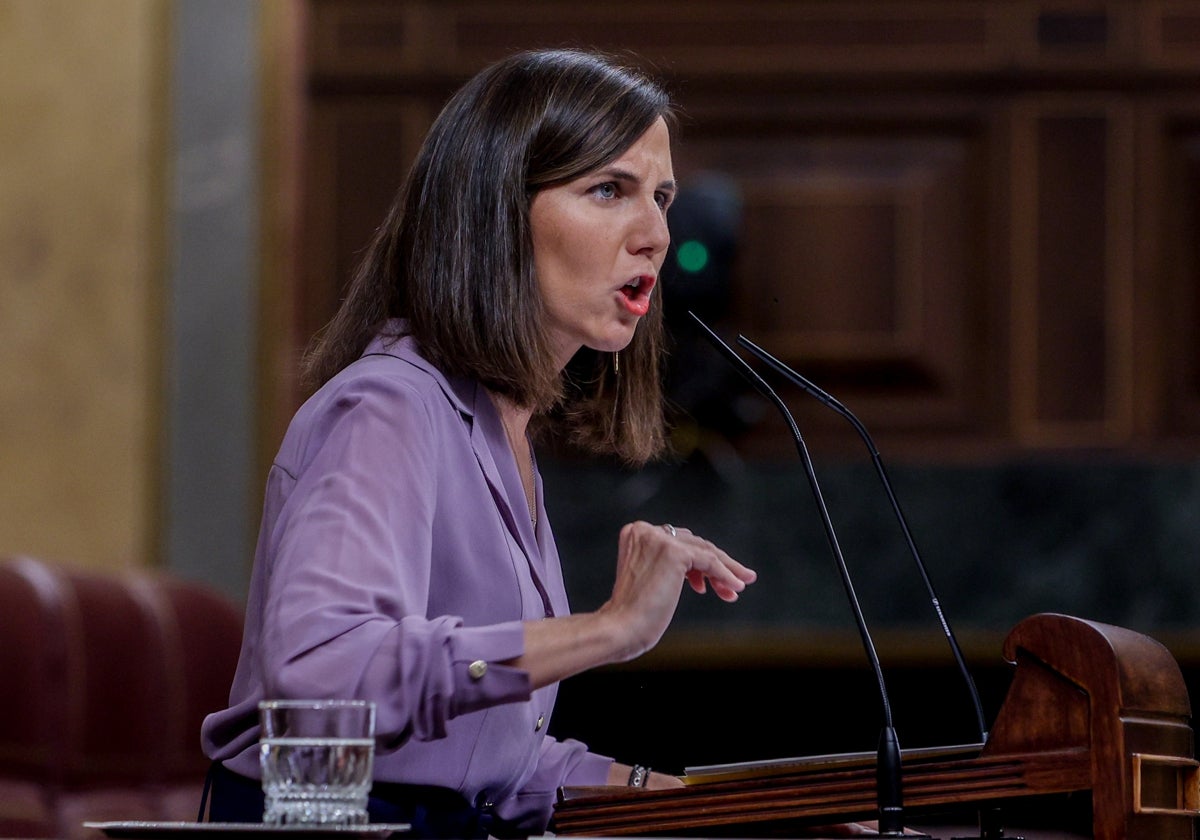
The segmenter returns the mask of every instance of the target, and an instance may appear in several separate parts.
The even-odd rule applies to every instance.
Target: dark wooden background
[[[378,222],[425,131],[448,93],[484,64],[516,48],[580,44],[628,54],[665,78],[685,113],[675,164],[683,189],[703,185],[675,238],[733,233],[733,254],[724,254],[704,290],[685,275],[666,288],[668,303],[710,305],[730,332],[742,331],[854,407],[885,449],[898,457],[987,458],[1016,451],[1113,449],[1195,454],[1200,436],[1200,358],[1197,297],[1200,183],[1200,6],[1194,1],[887,0],[883,2],[665,0],[661,2],[314,0],[309,5],[302,177],[303,210],[297,335],[302,341],[326,321],[370,231]],[[798,408],[814,444],[839,445],[842,422],[812,405]],[[773,456],[789,446],[771,422],[738,441],[744,452]],[[732,223],[713,217],[732,203]]]

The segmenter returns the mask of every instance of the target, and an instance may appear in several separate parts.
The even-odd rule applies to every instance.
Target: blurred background
[[[155,567],[244,597],[266,469],[301,394],[294,377],[300,349],[331,314],[355,262],[446,95],[486,63],[519,47],[577,45],[622,52],[664,79],[682,108],[674,162],[681,185],[663,290],[674,345],[668,372],[676,456],[637,473],[582,458],[548,441],[540,462],[575,608],[590,609],[606,598],[619,526],[633,518],[675,522],[713,539],[760,572],[760,582],[734,607],[688,595],[661,648],[635,663],[568,680],[554,727],[603,751],[662,767],[874,747],[878,701],[793,439],[780,415],[729,369],[684,316],[693,309],[729,341],[743,333],[836,396],[870,428],[944,608],[993,712],[1009,675],[998,651],[1007,630],[1033,612],[1064,612],[1140,630],[1166,643],[1191,681],[1200,668],[1200,12],[1196,0],[663,0],[659,3],[430,0],[0,0],[0,551],[106,570]],[[795,412],[889,677],[905,746],[974,740],[966,695],[868,452],[849,423],[756,363]]]

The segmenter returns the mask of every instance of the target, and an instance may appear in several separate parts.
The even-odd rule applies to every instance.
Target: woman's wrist
[[[598,611],[534,620],[525,620],[524,625],[524,652],[519,656],[504,663],[526,671],[534,688],[540,688],[593,668],[622,661],[621,653],[625,646],[622,629],[614,616]]]
[[[628,765],[615,761],[611,764],[607,779],[607,784],[613,786],[629,786],[634,785],[650,790],[658,790],[678,788],[683,787],[685,783],[680,777],[670,774],[654,771],[647,767],[643,767],[644,773],[644,781],[639,785],[635,785],[641,775],[637,765]]]
[[[604,639],[608,652],[608,664],[626,662],[636,658],[646,651],[646,646],[636,641],[630,633],[630,621],[628,616],[622,617],[615,612],[609,601],[587,616],[596,623],[596,632]]]

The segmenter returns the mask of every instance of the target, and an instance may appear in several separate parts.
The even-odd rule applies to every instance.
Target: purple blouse
[[[539,830],[547,824],[558,786],[605,784],[611,759],[590,753],[582,743],[545,736],[558,686],[532,691],[526,671],[498,664],[523,653],[523,621],[569,613],[558,555],[538,484],[535,533],[518,471],[497,412],[486,390],[473,380],[449,379],[418,354],[412,339],[377,338],[357,361],[335,376],[297,411],[269,473],[261,527],[247,603],[245,633],[228,709],[209,715],[201,728],[205,753],[245,776],[259,778],[257,702],[266,698],[362,698],[377,703],[375,778],[382,781],[442,786],[461,792],[469,801],[494,803],[498,815]]]

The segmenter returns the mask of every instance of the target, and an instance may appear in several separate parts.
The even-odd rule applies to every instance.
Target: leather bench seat
[[[240,646],[242,619],[241,606],[212,588],[154,571],[102,572],[46,562],[32,557],[0,557],[0,812],[0,837],[85,838],[95,834],[81,827],[84,821],[123,820],[196,820],[207,762],[199,747],[199,725],[206,714],[225,705]]]

